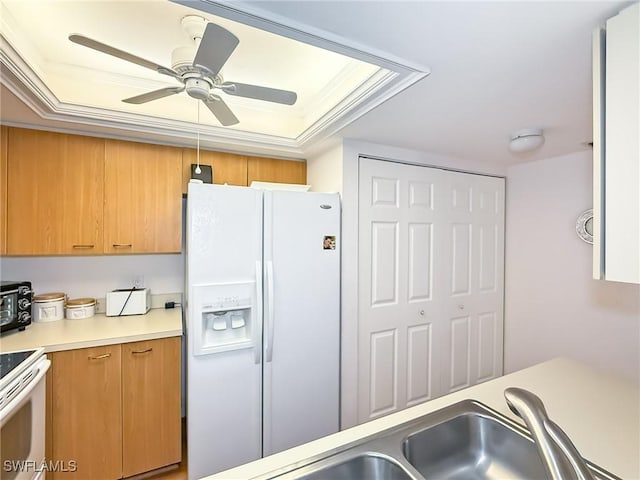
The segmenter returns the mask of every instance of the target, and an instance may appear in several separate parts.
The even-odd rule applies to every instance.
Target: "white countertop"
[[[117,317],[108,317],[103,314],[97,314],[93,317],[84,319],[62,320],[47,322],[35,322],[28,326],[25,331],[15,331],[3,334],[0,338],[0,351],[26,350],[44,346],[46,352],[50,352],[155,339],[182,335],[182,313],[180,308],[168,309],[160,308],[150,310],[147,314]]]
[[[640,479],[640,386],[625,379],[617,378],[578,362],[563,358],[558,358],[425,403],[285,451],[206,478],[211,479],[248,479],[325,452],[396,425],[418,417],[464,399],[475,399],[489,406],[503,414],[522,423],[507,407],[503,395],[504,389],[510,386],[522,387],[536,393],[543,401],[549,415],[570,437],[583,457],[626,480]]]

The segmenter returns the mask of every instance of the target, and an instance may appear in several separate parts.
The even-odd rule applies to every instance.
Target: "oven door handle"
[[[44,376],[49,368],[51,361],[47,359],[43,359],[36,364],[38,368],[38,373],[33,377],[31,379],[27,385],[23,387],[22,391],[7,404],[4,406],[0,412],[0,427],[2,427],[11,417],[14,413],[30,395]]]

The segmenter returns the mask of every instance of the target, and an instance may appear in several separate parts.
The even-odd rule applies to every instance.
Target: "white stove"
[[[1,477],[16,480],[26,480],[43,479],[47,467],[44,456],[45,430],[45,375],[51,363],[45,356],[43,347],[31,350],[0,353],[0,419],[1,437],[0,441]]]

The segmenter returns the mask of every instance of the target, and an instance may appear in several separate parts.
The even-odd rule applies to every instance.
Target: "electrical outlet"
[[[144,276],[140,275],[139,275],[134,278],[134,287],[137,288],[144,288]]]
[[[95,313],[99,314],[107,312],[106,311],[106,307],[105,298],[96,298],[96,304]]]

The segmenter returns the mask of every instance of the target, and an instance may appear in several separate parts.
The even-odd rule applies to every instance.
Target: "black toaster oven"
[[[0,281],[0,334],[16,329],[23,330],[31,323],[32,315],[31,316],[32,294],[31,282],[25,281]]]

